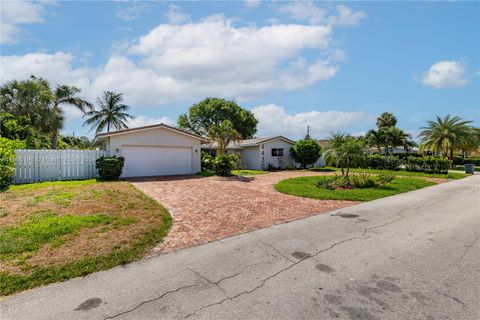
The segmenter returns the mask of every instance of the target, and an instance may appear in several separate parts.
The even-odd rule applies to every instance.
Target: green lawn
[[[374,174],[388,173],[395,174],[396,176],[419,177],[441,178],[452,179],[460,179],[469,176],[468,174],[457,172],[450,172],[447,174],[434,174],[419,172],[413,172],[402,170],[395,171],[393,170],[368,169],[355,168],[351,168],[349,172],[366,172]],[[336,171],[341,171],[341,168],[326,167],[326,169],[333,169]]]
[[[88,274],[97,271],[106,269],[141,258],[148,249],[163,239],[171,224],[171,218],[167,210],[127,182],[98,182],[93,179],[83,181],[69,181],[49,182],[11,186],[8,190],[0,193],[0,295],[7,295],[30,288]]]
[[[235,176],[242,176],[255,175],[266,174],[270,173],[268,171],[256,170],[232,170],[232,174]],[[216,174],[215,172],[207,170],[204,170],[197,174],[198,175],[206,177],[213,176],[217,175]]]
[[[323,179],[329,179],[326,177],[312,176],[314,177],[305,177],[293,178],[280,181],[274,186],[275,190],[286,194],[306,197],[316,199],[343,200],[368,201],[397,194],[414,190],[433,185],[436,183],[417,178],[406,177],[404,178],[396,178],[387,186],[359,189],[331,190],[317,187],[316,183]]]

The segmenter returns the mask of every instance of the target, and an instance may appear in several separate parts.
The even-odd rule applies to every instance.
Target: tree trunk
[[[111,131],[110,130],[110,122],[107,122],[107,132]]]
[[[58,141],[58,133],[59,132],[55,131],[51,134],[51,149],[57,149]]]

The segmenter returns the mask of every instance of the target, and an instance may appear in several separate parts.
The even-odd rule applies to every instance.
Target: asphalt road
[[[355,206],[161,256],[87,276],[33,290],[3,299],[0,303],[1,319],[248,319],[480,319],[480,175]]]

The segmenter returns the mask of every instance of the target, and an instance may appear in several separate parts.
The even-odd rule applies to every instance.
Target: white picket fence
[[[45,181],[62,180],[87,179],[96,177],[97,175],[95,160],[102,156],[106,156],[106,151],[100,150],[22,150],[15,150],[15,183],[25,183]]]

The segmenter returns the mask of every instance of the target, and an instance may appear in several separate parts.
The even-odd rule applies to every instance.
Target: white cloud
[[[188,21],[190,18],[190,16],[182,12],[179,6],[171,4],[168,11],[165,13],[165,17],[166,17],[168,22],[172,24],[179,24]]]
[[[323,138],[328,136],[333,132],[341,131],[342,132],[359,132],[362,126],[369,123],[374,123],[375,117],[365,112],[322,111],[314,111],[302,112],[292,115],[288,114],[283,107],[273,104],[268,104],[255,107],[251,110],[259,121],[258,128],[258,136],[285,135],[293,139],[304,137],[309,124],[311,131],[311,135],[315,138]]]
[[[125,21],[129,21],[134,20],[138,18],[145,13],[149,12],[149,8],[147,4],[145,2],[133,1],[124,6],[122,3],[122,7],[117,9],[115,12],[115,16],[120,19]]]
[[[260,4],[261,0],[245,0],[244,3],[245,1],[245,6],[248,8],[255,8]]]
[[[306,21],[313,25],[322,24],[345,26],[352,26],[357,25],[360,21],[366,17],[366,13],[363,10],[355,11],[345,5],[339,5],[335,6],[335,13],[330,11],[331,6],[319,7],[312,1],[295,1],[282,6],[279,8],[279,12],[288,16],[292,19],[299,21]]]
[[[13,44],[18,42],[19,40],[18,36],[21,31],[21,25],[36,24],[44,22],[43,16],[45,12],[45,6],[53,1],[46,2],[8,1],[2,1],[0,7],[0,44]]]
[[[15,56],[3,56],[0,68],[3,81],[28,78],[32,74],[46,78],[53,83],[62,83],[79,86],[87,98],[93,100],[105,90],[110,90],[124,93],[126,102],[131,105],[158,106],[173,101],[183,101],[210,96],[233,98],[244,101],[259,96],[268,91],[294,90],[333,78],[339,70],[339,62],[345,54],[333,44],[333,26],[294,24],[276,24],[259,27],[254,25],[236,26],[233,21],[220,15],[205,18],[200,21],[181,24],[160,24],[149,32],[137,39],[128,39],[114,46],[105,64],[93,67],[85,67],[70,53],[59,52],[51,54],[43,53],[32,53]],[[317,58],[306,59],[303,55],[304,49],[318,52]]]
[[[441,61],[432,65],[429,70],[425,72],[421,78],[421,82],[426,86],[432,87],[436,89],[445,88],[449,88],[460,87],[466,85],[468,81],[465,77],[466,73],[465,67],[463,63],[458,61]]]
[[[174,125],[175,121],[167,117],[155,118],[148,117],[144,116],[138,116],[133,119],[129,120],[127,123],[128,127],[131,128],[146,126],[151,125],[163,123],[164,124],[170,125]]]

